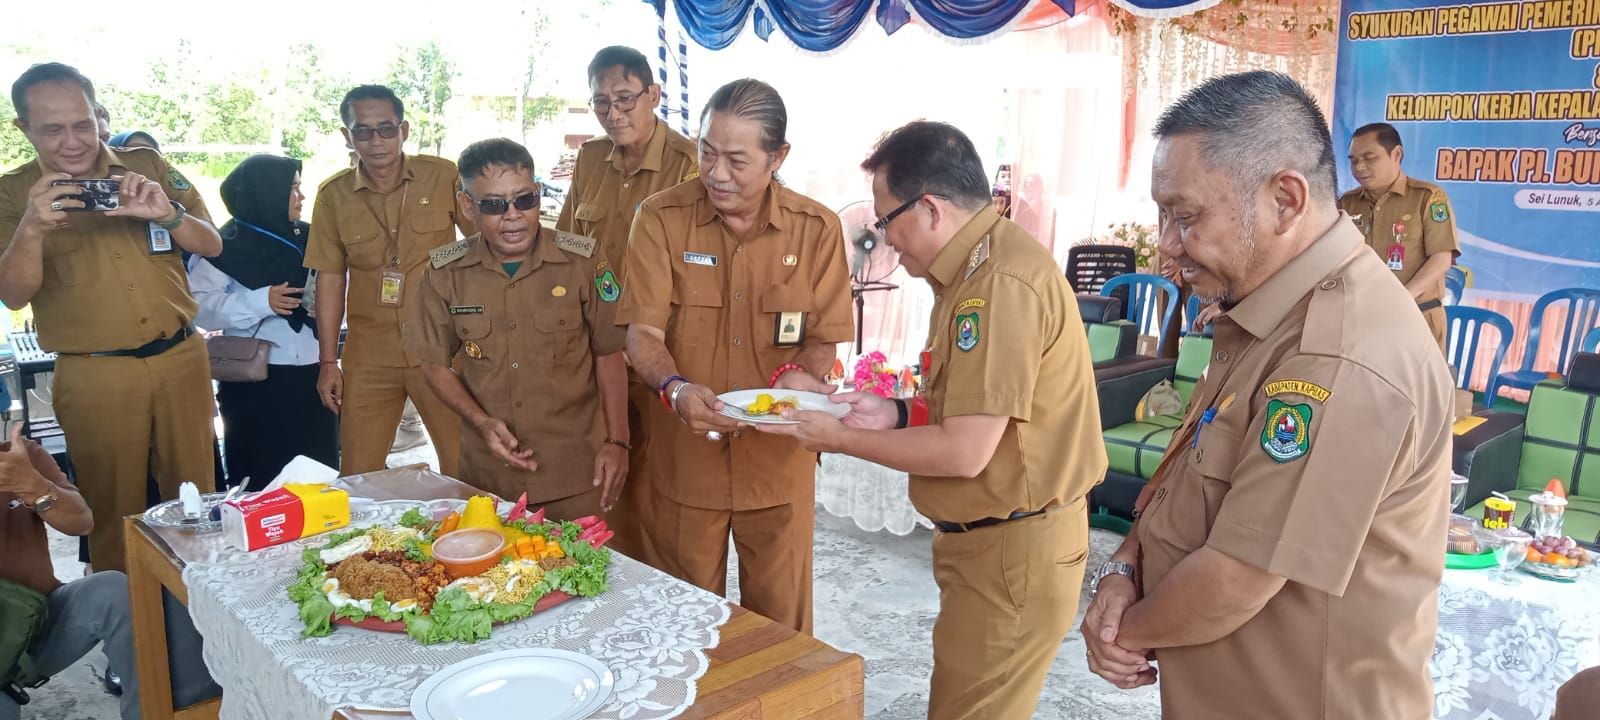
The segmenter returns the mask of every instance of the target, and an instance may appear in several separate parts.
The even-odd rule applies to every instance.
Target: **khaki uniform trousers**
[[[441,474],[459,479],[460,443],[460,418],[436,397],[427,384],[420,367],[407,368],[346,365],[342,368],[344,379],[344,390],[339,427],[341,451],[340,474],[346,476],[384,469],[404,408],[405,400],[409,397],[417,408],[438,455]]]
[[[147,479],[154,475],[164,500],[177,498],[180,483],[193,481],[202,493],[215,490],[213,399],[208,356],[203,338],[193,336],[165,352],[149,358],[58,356],[53,387],[54,408],[65,435],[81,493],[96,520],[89,536],[90,559],[95,570],[125,570],[123,517],[145,511]]]
[[[1423,312],[1424,318],[1441,350],[1448,356],[1448,349],[1446,336],[1447,332],[1447,317],[1443,307],[1437,307]]]
[[[940,591],[940,610],[933,629],[934,660],[928,717],[932,720],[1027,720],[1033,713],[1048,671],[1076,616],[1087,554],[1088,530],[1085,503],[1081,500],[1041,515],[961,533],[936,532],[933,542],[933,572]]]
[[[649,441],[649,434],[646,424],[650,416],[651,404],[659,402],[656,393],[635,378],[630,377],[629,390],[629,421],[630,435],[629,470],[625,485],[612,508],[604,512],[608,527],[616,535],[607,546],[646,564],[659,568],[657,556],[645,527],[646,514],[653,498],[645,467],[646,448]]]
[[[754,510],[714,510],[682,505],[655,491],[647,527],[654,550],[659,553],[659,569],[706,590],[725,596],[730,531],[739,557],[740,606],[808,635],[812,632],[814,503],[808,498],[788,504]]]

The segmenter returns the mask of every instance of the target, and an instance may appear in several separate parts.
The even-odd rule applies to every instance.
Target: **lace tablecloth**
[[[1508,586],[1492,581],[1488,570],[1447,570],[1440,591],[1440,618],[1435,650],[1430,665],[1435,695],[1435,717],[1439,720],[1543,720],[1553,712],[1557,688],[1580,670],[1600,664],[1600,575],[1591,569],[1576,583],[1556,583],[1518,572],[1518,583]]]
[[[612,668],[616,681],[611,702],[593,717],[606,719],[655,720],[676,717],[695,700],[696,682],[709,667],[705,650],[716,646],[731,609],[724,599],[688,585],[622,555],[614,555],[608,591],[593,599],[576,599],[518,622],[495,627],[491,638],[474,644],[419,645],[407,636],[338,626],[329,637],[302,639],[297,607],[284,594],[299,567],[302,549],[326,541],[317,537],[250,553],[224,551],[211,553],[210,562],[188,564],[182,575],[189,591],[189,610],[205,641],[205,661],[225,693],[220,715],[225,720],[278,720],[282,718],[328,718],[336,706],[406,708],[416,687],[443,667],[486,653],[513,648],[542,647],[564,649],[593,657]]]
[[[846,455],[828,453],[821,456],[821,465],[816,476],[817,501],[832,515],[853,519],[862,530],[874,532],[886,529],[897,535],[909,535],[918,525],[932,529],[931,521],[916,511],[908,497],[908,474]]]

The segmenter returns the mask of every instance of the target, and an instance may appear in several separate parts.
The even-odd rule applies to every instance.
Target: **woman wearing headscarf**
[[[307,274],[302,265],[309,225],[301,220],[300,161],[259,154],[246,159],[221,183],[221,198],[233,219],[222,226],[223,252],[214,258],[193,257],[189,267],[191,290],[201,305],[197,325],[230,335],[254,337],[271,342],[268,377],[262,382],[220,382],[217,395],[224,424],[223,441],[229,486],[248,479],[246,490],[257,490],[269,483],[295,455],[304,455],[330,466],[338,466],[337,417],[322,405],[316,391],[318,351],[315,322],[300,302]]]
[[[144,131],[137,130],[115,134],[106,141],[109,146],[115,148],[148,148],[160,152],[159,145],[153,136]]]

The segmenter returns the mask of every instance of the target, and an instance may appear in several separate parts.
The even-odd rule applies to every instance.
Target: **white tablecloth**
[[[897,535],[908,535],[918,526],[932,528],[931,521],[916,511],[908,498],[908,474],[850,456],[828,453],[821,456],[821,465],[816,475],[817,500],[827,512],[839,517],[851,518],[863,530],[874,532],[886,529]]]
[[[1492,581],[1488,570],[1447,570],[1440,591],[1440,617],[1436,647],[1430,666],[1435,691],[1435,716],[1440,720],[1544,720],[1553,712],[1557,688],[1580,670],[1600,664],[1600,575],[1591,570],[1576,583],[1555,583],[1517,571],[1519,583],[1508,586]]]
[[[608,591],[593,599],[576,599],[518,622],[495,627],[491,638],[474,644],[419,645],[407,636],[339,626],[327,638],[302,638],[297,608],[284,593],[300,566],[302,549],[326,541],[317,537],[254,552],[219,551],[210,563],[190,563],[182,573],[189,590],[189,610],[205,641],[205,660],[217,682],[226,690],[220,716],[225,720],[277,720],[283,718],[326,718],[340,705],[387,708],[408,708],[411,693],[427,678],[447,665],[493,651],[530,647],[559,648],[592,656],[612,669],[617,680],[611,702],[593,717],[606,719],[657,720],[675,717],[694,701],[697,681],[709,667],[705,651],[716,646],[731,609],[724,599],[688,585],[619,554],[613,557]]]

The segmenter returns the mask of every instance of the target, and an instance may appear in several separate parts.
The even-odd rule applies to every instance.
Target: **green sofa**
[[[1100,396],[1103,436],[1108,456],[1108,470],[1105,482],[1091,493],[1090,505],[1093,512],[1130,518],[1134,502],[1147,479],[1153,474],[1183,417],[1182,412],[1135,420],[1137,405],[1149,390],[1163,380],[1171,381],[1187,407],[1192,390],[1209,363],[1213,340],[1209,335],[1193,333],[1181,339],[1177,361],[1143,358],[1112,368],[1097,368],[1097,388]]]
[[[1530,506],[1528,496],[1542,492],[1551,479],[1560,479],[1567,490],[1569,503],[1564,522],[1564,533],[1586,543],[1600,543],[1600,372],[1592,372],[1590,364],[1574,360],[1572,375],[1563,380],[1549,380],[1539,383],[1532,390],[1522,434],[1510,470],[1487,484],[1474,477],[1469,486],[1466,515],[1482,517],[1483,501],[1491,491],[1499,491],[1517,501],[1516,523],[1525,524]]]

